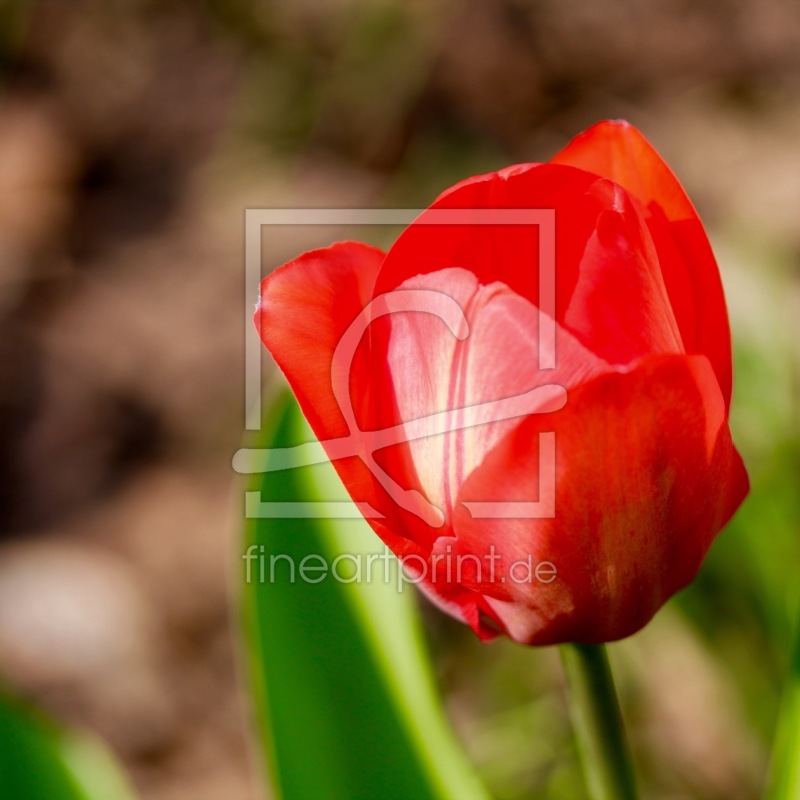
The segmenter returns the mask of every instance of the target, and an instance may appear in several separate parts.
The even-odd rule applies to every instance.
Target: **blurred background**
[[[244,297],[244,208],[423,206],[454,181],[516,162],[544,160],[598,119],[624,117],[642,129],[679,175],[707,225],[728,292],[736,351],[734,434],[751,472],[753,495],[715,546],[701,577],[636,638],[611,648],[638,764],[650,798],[736,800],[759,796],[793,637],[800,544],[800,357],[800,7],[791,0],[688,2],[684,0],[606,0],[602,5],[560,0],[248,0],[81,2],[0,2],[0,681],[60,721],[100,734],[122,761],[143,800],[250,800],[259,787],[235,657],[235,620],[231,612],[242,498],[229,463],[244,429],[243,326],[256,297]],[[468,752],[496,799],[581,797],[556,652],[523,650],[501,641],[482,647],[466,630],[425,607],[430,642],[448,711]],[[296,229],[272,232],[264,269],[349,232]],[[367,233],[385,245],[397,231]]]

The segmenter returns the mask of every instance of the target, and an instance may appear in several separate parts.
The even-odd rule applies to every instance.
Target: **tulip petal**
[[[624,188],[642,204],[660,261],[666,287],[686,351],[707,355],[717,376],[727,408],[730,403],[732,378],[730,330],[719,271],[707,237],[696,211],[677,178],[646,138],[633,126],[623,121],[599,123],[577,137],[552,159],[551,163],[573,166],[612,180]]]
[[[591,235],[602,208],[602,199],[587,193],[597,178],[582,171],[566,167],[543,164],[521,164],[496,172],[468,179],[447,190],[400,236],[388,253],[377,280],[376,293],[390,291],[409,278],[453,267],[468,269],[484,286],[499,280],[535,305],[539,306],[539,264],[540,232],[536,214],[531,212],[529,224],[516,212],[521,209],[531,211],[555,209],[557,269],[556,307],[564,309],[577,279],[578,265],[586,242]],[[482,210],[508,210],[513,224],[486,224]],[[438,224],[435,214],[447,210],[463,210],[456,223]]]
[[[325,448],[353,500],[385,516],[368,521],[392,550],[399,555],[423,552],[413,539],[433,541],[436,535],[418,516],[398,508],[366,463],[375,444],[371,430],[397,422],[389,377],[385,372],[385,359],[370,360],[371,335],[360,336],[351,360],[336,358],[337,348],[368,305],[384,254],[376,249],[356,242],[342,242],[326,248],[309,252],[275,270],[263,280],[255,321],[259,335],[286,377],[312,429]],[[401,476],[411,474],[408,483],[416,482],[403,445],[395,447],[393,455]],[[346,398],[337,397],[333,387],[336,372],[344,375]],[[349,429],[347,417],[352,415],[355,429]],[[357,455],[342,456],[343,450]]]
[[[481,286],[471,271],[455,268],[417,277],[403,283],[397,292],[413,290],[441,298],[442,303],[454,301],[463,311],[468,328],[459,339],[434,313],[404,313],[393,316],[387,359],[399,415],[409,433],[415,421],[441,414],[441,428],[429,429],[450,431],[419,437],[409,435],[408,447],[422,493],[448,518],[465,478],[482,462],[487,452],[527,415],[563,405],[564,391],[611,368],[563,329],[553,325],[556,368],[539,370],[539,357],[546,358],[547,336],[540,337],[540,322],[552,324],[552,320],[502,283]]]
[[[260,337],[286,376],[315,434],[321,439],[345,436],[349,433],[342,411],[331,387],[332,355],[348,327],[369,302],[384,252],[358,242],[341,242],[326,248],[308,252],[275,270],[262,281],[259,300],[254,319]]]
[[[387,255],[376,283],[376,293],[389,291],[411,277],[453,267],[469,269],[483,286],[499,280],[536,306],[540,305],[539,289],[540,269],[555,272],[555,319],[602,359],[620,365],[654,352],[681,352],[682,346],[651,237],[639,213],[627,194],[612,182],[581,170],[560,165],[524,164],[462,182],[444,194],[402,234]],[[555,264],[548,263],[544,251],[539,253],[542,233],[538,224],[486,224],[480,210],[506,210],[513,219],[525,220],[515,210],[552,209],[555,228]],[[454,224],[436,224],[436,212],[464,209],[465,221]]]
[[[656,353],[683,352],[681,335],[671,308],[654,246],[649,231],[627,192],[609,180],[599,180],[589,191],[604,198],[607,209],[599,215],[596,228],[587,242],[579,268],[579,276],[563,317],[563,325],[573,332],[585,345],[611,364],[626,365],[643,356]]]
[[[705,357],[666,355],[646,358],[629,372],[603,375],[571,391],[567,406],[551,415],[531,416],[502,440],[463,484],[454,523],[457,552],[483,558],[492,542],[501,556],[491,583],[476,579],[471,588],[483,594],[500,626],[514,639],[528,644],[549,644],[567,641],[599,642],[622,638],[641,628],[673,593],[693,580],[712,541],[747,494],[748,483],[742,462],[732,443],[724,403],[713,369]],[[525,501],[539,497],[538,434],[555,430],[556,452],[556,495],[554,519],[474,519],[464,504],[479,501]],[[558,572],[554,581],[514,580],[513,568],[526,579],[524,564],[551,562]]]

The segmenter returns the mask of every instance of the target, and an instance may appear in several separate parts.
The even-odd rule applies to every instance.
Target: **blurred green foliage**
[[[296,518],[289,511],[262,518],[251,504],[242,554],[251,554],[242,577],[245,642],[253,702],[275,795],[288,800],[313,797],[317,800],[402,800],[411,799],[485,800],[486,796],[456,746],[441,713],[420,638],[410,593],[397,592],[397,565],[394,557],[376,569],[365,565],[367,557],[384,551],[363,520]],[[251,482],[251,497],[257,504],[347,500],[330,463],[263,474]],[[284,448],[314,440],[294,400],[284,396],[276,403],[267,432],[257,443],[263,448]],[[363,557],[357,579],[336,580],[342,566],[354,568],[353,558]],[[295,574],[307,563],[315,569],[308,581]]]
[[[132,800],[133,794],[114,760],[101,743],[87,734],[80,734],[59,728],[40,713],[0,690],[0,790],[2,797],[15,800]]]

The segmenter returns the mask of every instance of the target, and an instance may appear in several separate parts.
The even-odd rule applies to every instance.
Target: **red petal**
[[[389,425],[397,419],[385,364],[370,362],[370,335],[359,337],[360,343],[350,364],[347,355],[336,364],[335,353],[346,332],[370,301],[376,276],[384,255],[380,250],[354,242],[343,242],[331,247],[306,253],[277,269],[262,282],[255,323],[263,342],[284,373],[317,438],[321,440],[354,501],[367,503],[386,517],[385,521],[369,520],[373,527],[394,551],[400,555],[420,552],[419,547],[403,537],[417,535],[424,540],[427,527],[415,516],[397,508],[359,455],[342,458],[336,439],[353,434],[350,450],[369,455],[375,438],[364,432],[371,430],[375,419]],[[343,375],[350,393],[342,402],[335,395],[333,385],[337,368]],[[356,429],[350,430],[343,410],[352,405]],[[400,464],[401,476],[406,476],[410,468],[402,462],[403,450],[397,447],[396,460]]]
[[[603,375],[570,392],[567,407],[550,415],[532,416],[505,438],[465,483],[458,501],[524,501],[539,497],[538,433],[555,430],[557,487],[554,519],[473,519],[465,506],[459,505],[454,524],[458,551],[484,558],[491,542],[502,556],[493,584],[477,580],[472,588],[482,592],[511,637],[529,644],[548,644],[566,641],[598,642],[622,638],[641,628],[670,596],[693,579],[713,539],[747,494],[748,482],[741,460],[731,441],[723,398],[707,358],[668,355],[648,358],[628,373]],[[508,575],[512,564],[530,557],[536,563],[551,562],[558,571],[554,582],[516,582]]]
[[[448,518],[463,481],[498,441],[535,409],[560,407],[564,396],[563,391],[611,368],[531,304],[500,282],[482,287],[472,273],[462,269],[449,269],[405,281],[395,294],[412,291],[438,300],[439,312],[405,313],[393,315],[387,358],[399,417],[411,432],[410,422],[441,413],[447,432],[410,439],[408,446],[422,492]],[[465,323],[459,337],[442,321],[454,307]],[[555,344],[555,369],[539,369],[540,350],[551,352]],[[540,335],[540,312],[544,325],[550,324],[554,339]],[[502,407],[485,405],[503,400]]]
[[[262,281],[259,300],[254,320],[262,341],[286,376],[310,425],[320,440],[349,434],[344,417],[331,388],[331,374],[333,354],[345,331],[371,299],[376,277],[385,254],[376,248],[354,242],[342,242],[323,249],[308,252],[275,270]]]
[[[408,278],[452,267],[467,269],[484,285],[499,281],[538,306],[539,264],[539,230],[537,224],[480,224],[480,209],[556,209],[558,270],[557,301],[564,307],[577,278],[578,264],[585,244],[593,230],[599,213],[603,210],[597,198],[586,194],[597,177],[569,168],[543,164],[523,164],[463,181],[442,194],[418,220],[402,233],[388,254],[377,281],[376,292],[381,293],[395,288]],[[465,213],[468,222],[456,224],[426,224],[437,219],[430,210],[456,209],[479,210],[474,214]]]
[[[563,317],[563,323],[590,349],[610,363],[624,365],[648,354],[684,351],[681,336],[672,311],[651,237],[646,226],[626,191],[610,181],[602,180],[593,185],[590,192],[602,198],[607,209],[599,215],[596,228],[587,242],[579,267],[579,276]]]
[[[601,122],[576,138],[552,159],[552,163],[574,166],[614,181],[635,197],[645,207],[647,222],[657,250],[665,283],[686,351],[704,354],[709,358],[719,381],[725,402],[729,407],[732,378],[730,330],[719,271],[701,222],[691,202],[674,174],[652,146],[636,128],[625,122]]]
[[[554,209],[556,320],[575,334],[583,344],[603,359],[620,365],[652,352],[678,352],[682,347],[651,238],[638,212],[624,191],[609,181],[583,171],[559,165],[520,165],[465,181],[443,194],[397,241],[388,254],[377,281],[376,292],[389,291],[410,277],[453,267],[468,269],[484,286],[499,280],[535,305],[539,305],[539,256],[540,232],[538,224],[481,224],[481,209]],[[465,209],[469,223],[436,225],[436,213],[449,209]]]

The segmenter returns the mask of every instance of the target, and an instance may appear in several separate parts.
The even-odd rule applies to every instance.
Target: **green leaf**
[[[797,633],[794,656],[788,681],[784,693],[782,708],[773,750],[770,786],[766,796],[768,800],[800,800],[800,615],[797,617]]]
[[[16,800],[132,800],[134,795],[110,753],[98,740],[89,735],[61,729],[38,712],[0,691],[0,797]]]
[[[288,800],[419,800],[447,798],[454,800],[486,800],[487,796],[466,762],[443,715],[424,650],[410,586],[398,583],[398,566],[363,519],[262,518],[246,519],[242,567],[242,606],[249,677],[266,759],[276,797]],[[248,506],[251,513],[260,502],[343,501],[348,498],[330,463],[258,475],[249,488]],[[288,447],[314,440],[294,400],[286,396],[278,402],[271,416],[273,427],[259,444],[269,448]],[[328,564],[328,574],[308,568]],[[305,558],[305,578],[299,572]]]

